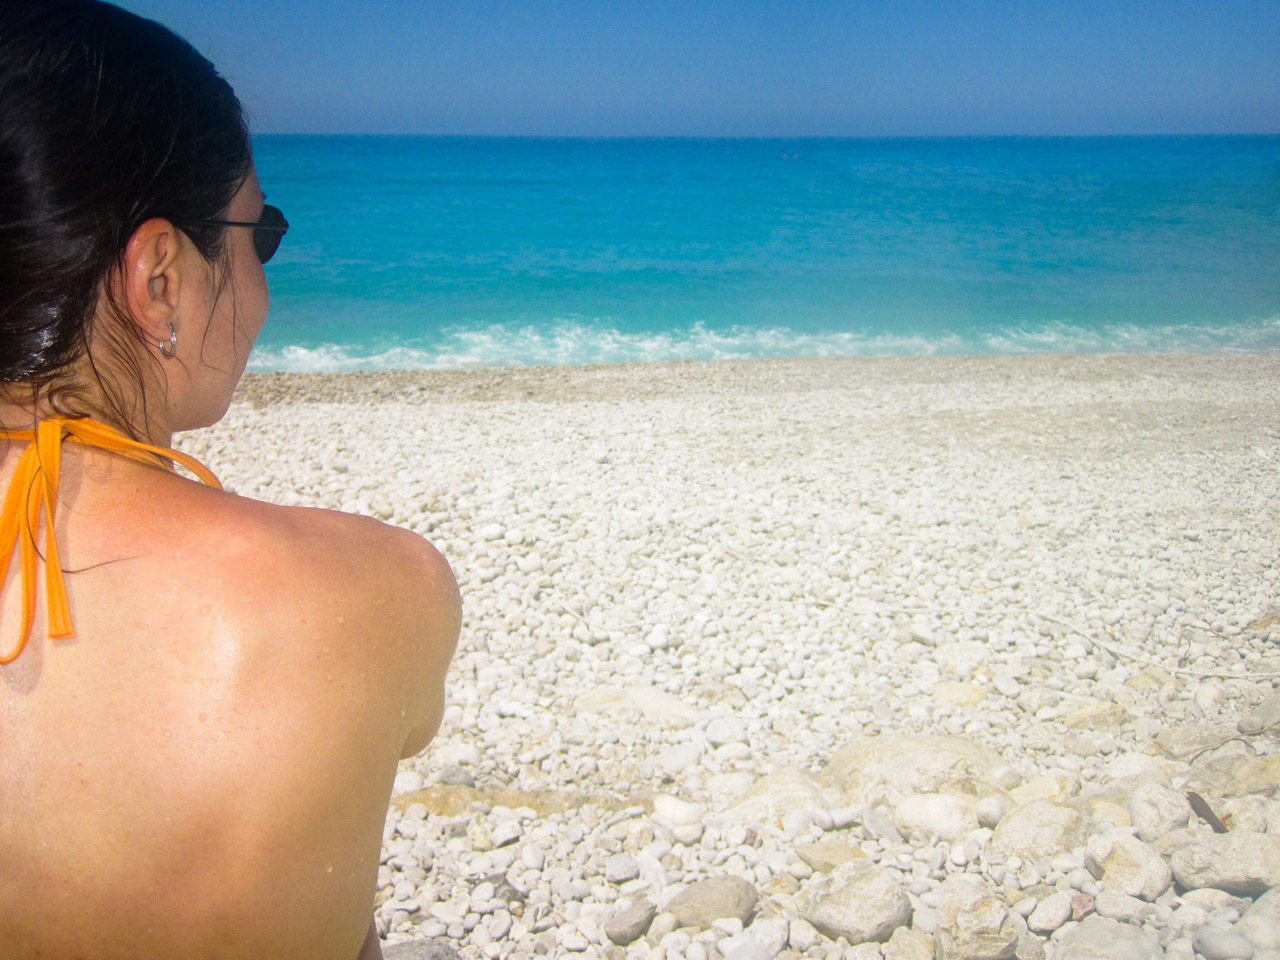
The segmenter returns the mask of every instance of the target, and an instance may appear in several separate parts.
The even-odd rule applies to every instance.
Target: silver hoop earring
[[[176,353],[177,336],[176,331],[172,323],[169,322],[170,336],[167,342],[161,341],[159,346],[162,356],[167,359],[174,357]]]

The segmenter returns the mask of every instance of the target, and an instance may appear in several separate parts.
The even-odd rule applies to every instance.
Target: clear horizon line
[[[1124,133],[1007,133],[871,134],[694,134],[614,133],[604,134],[582,133],[448,133],[372,131],[254,130],[253,136],[403,137],[449,139],[543,139],[624,140],[929,140],[956,139],[1146,139],[1260,137],[1280,137],[1280,129],[1268,131]]]

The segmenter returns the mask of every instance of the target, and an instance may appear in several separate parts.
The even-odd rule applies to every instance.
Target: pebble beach
[[[387,819],[375,914],[387,957],[631,960],[1035,960],[1280,960],[1280,556],[1280,355],[1239,354],[790,360],[373,373],[248,375],[223,423],[179,440],[236,492],[263,500],[365,513],[422,533],[448,557],[463,593],[464,623],[438,738],[401,766]]]

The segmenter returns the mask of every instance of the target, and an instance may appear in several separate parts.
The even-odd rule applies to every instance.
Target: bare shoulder
[[[402,756],[417,754],[435,735],[444,710],[444,679],[459,637],[461,608],[456,579],[447,561],[433,545],[418,534],[368,518],[317,509],[279,508],[285,511],[283,543],[299,581],[308,585],[310,611],[327,611],[338,638],[360,638],[363,654],[370,654],[386,669],[382,674],[390,700],[401,705],[400,715],[404,718]]]
[[[406,616],[425,602],[456,604],[457,588],[453,573],[444,557],[429,541],[413,532],[366,517],[321,509],[269,506],[262,513],[262,521],[273,534],[273,546],[299,563],[298,575],[324,581],[336,578],[339,585],[361,584],[359,595],[347,594],[350,602],[376,605],[384,616],[396,608]]]
[[[244,577],[259,575],[293,588],[276,599],[287,605],[300,601],[357,615],[366,607],[374,607],[390,628],[402,617],[410,628],[414,617],[437,608],[457,608],[457,585],[447,561],[429,541],[413,532],[366,517],[322,509],[278,506],[229,495],[220,495],[217,516],[209,516],[210,526],[222,532],[216,542],[225,562],[243,564]]]
[[[460,620],[460,601],[455,578],[447,561],[429,541],[412,532],[368,518],[322,509],[277,506],[227,495],[211,496],[207,528],[219,530],[213,561],[228,575],[239,596],[249,598],[255,620],[275,636],[292,634],[303,647],[290,652],[296,665],[303,649],[320,650],[330,664],[348,659],[354,675],[367,677],[371,695],[389,702],[400,701],[405,719],[404,740],[408,754],[418,751],[435,733],[443,707],[443,680],[457,642]]]

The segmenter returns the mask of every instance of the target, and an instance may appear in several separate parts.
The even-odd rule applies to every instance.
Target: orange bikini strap
[[[59,640],[74,636],[64,577],[54,534],[60,475],[61,445],[64,439],[90,446],[173,472],[173,461],[183,465],[205,484],[221,490],[221,485],[211,471],[194,458],[174,450],[135,441],[111,427],[89,418],[71,419],[51,417],[39,422],[35,430],[0,431],[8,440],[31,441],[20,456],[0,512],[0,578],[7,575],[15,547],[19,550],[23,597],[23,618],[19,641],[11,653],[0,656],[0,665],[14,661],[26,646],[33,625],[36,597],[37,536],[43,506],[45,535],[45,589],[48,607],[48,636]]]

